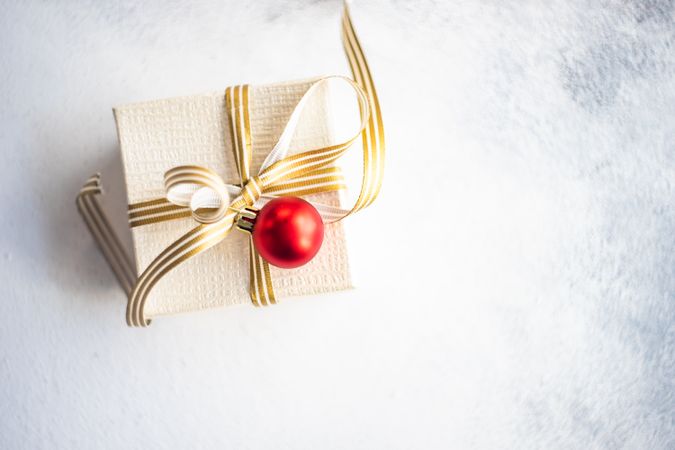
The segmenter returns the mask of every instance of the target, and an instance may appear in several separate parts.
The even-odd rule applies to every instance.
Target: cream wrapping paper
[[[238,179],[223,91],[216,93],[144,102],[114,108],[125,176],[129,204],[163,196],[163,174],[176,165],[197,165],[209,168],[220,174],[226,182],[236,184]],[[144,306],[147,317],[239,304],[251,304],[248,292],[249,261],[247,236],[243,232],[235,231],[213,249],[183,263],[156,285]],[[343,228],[340,222],[327,226],[323,245],[317,256],[307,265],[292,270],[270,267],[276,294],[280,298],[344,290],[352,287]],[[278,139],[296,104],[316,79],[251,87],[249,103],[253,149],[253,171],[257,172],[262,162]],[[334,125],[329,85],[325,86],[308,103],[292,141],[292,154],[334,143]],[[193,219],[187,218],[132,228],[132,235],[138,274],[163,250],[176,239],[194,227]],[[340,206],[340,193],[330,192],[306,197],[333,206]]]

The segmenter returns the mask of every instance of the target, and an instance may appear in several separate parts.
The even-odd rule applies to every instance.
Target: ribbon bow
[[[165,173],[164,184],[167,201],[174,205],[190,209],[192,217],[199,223],[208,224],[229,220],[232,226],[237,215],[245,207],[261,207],[271,199],[283,195],[303,195],[334,190],[344,187],[340,169],[329,166],[343,154],[360,135],[367,124],[369,113],[369,104],[365,93],[353,80],[340,76],[329,76],[316,81],[305,93],[293,111],[277,143],[263,162],[257,175],[251,177],[250,170],[252,156],[249,139],[244,142],[244,151],[235,144],[235,152],[241,185],[226,184],[218,174],[209,169],[197,166],[177,166]],[[291,141],[305,105],[317,91],[319,87],[332,79],[343,81],[351,86],[357,95],[362,118],[358,131],[349,139],[336,145],[287,157]],[[334,222],[349,214],[349,210],[309,201],[319,212],[326,223]],[[135,215],[131,224],[153,214],[153,210],[145,210],[144,214]],[[236,87],[226,90],[226,103],[233,104],[233,91]],[[293,186],[301,186],[300,191]]]
[[[106,245],[115,238],[106,239],[106,232],[94,234],[123,285],[128,292],[127,323],[131,326],[148,326],[151,320],[144,316],[144,305],[153,286],[167,273],[186,260],[209,249],[223,240],[235,225],[238,216],[245,207],[261,207],[272,198],[280,196],[299,196],[342,189],[344,184],[339,168],[332,166],[361,135],[363,144],[363,175],[360,193],[354,205],[349,210],[312,202],[326,223],[334,222],[370,205],[378,195],[381,186],[384,161],[384,135],[379,104],[368,66],[353,28],[346,3],[342,25],[343,42],[355,81],[341,76],[324,77],[312,84],[294,109],[278,141],[264,161],[257,175],[251,176],[252,153],[248,109],[248,85],[229,87],[225,95],[232,133],[235,158],[241,185],[226,184],[218,174],[207,168],[196,166],[177,166],[166,172],[164,178],[166,197],[129,205],[129,223],[133,227],[191,216],[199,224],[170,245],[152,261],[135,282],[129,283],[128,268],[124,270],[125,262],[119,259],[114,245]],[[291,141],[305,105],[321,86],[330,80],[338,80],[348,83],[357,95],[361,119],[359,129],[346,141],[326,147],[288,155]],[[256,252],[250,239],[249,246],[251,263],[250,294],[253,304],[257,306],[276,303],[268,264]],[[99,181],[96,177],[87,183],[78,197],[78,206],[91,230],[110,230],[102,215],[93,195],[100,194]]]

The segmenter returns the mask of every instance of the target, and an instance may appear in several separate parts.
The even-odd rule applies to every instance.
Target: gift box
[[[190,164],[207,167],[221,175],[227,183],[239,183],[231,136],[233,132],[226,108],[225,96],[222,92],[146,102],[116,107],[114,111],[123,163],[129,205],[163,196],[163,175],[171,167]],[[217,247],[184,262],[155,286],[145,305],[145,317],[192,311],[212,307],[251,303],[248,290],[249,264],[248,236],[244,233],[234,231]],[[282,298],[343,290],[351,287],[343,225],[339,222],[325,227],[325,237],[320,251],[307,265],[294,269],[281,269],[269,266],[276,296]],[[262,162],[279,138],[294,108],[316,79],[301,81],[249,87],[249,100],[252,152],[252,172],[257,172]],[[320,87],[307,104],[292,140],[291,147],[295,151],[323,147],[335,141],[335,111],[331,103],[330,85]],[[171,243],[194,227],[194,220],[186,218],[131,228],[136,265],[140,272]],[[308,199],[335,206],[340,206],[340,193],[335,191],[310,195]]]
[[[277,299],[342,290],[352,288],[342,219],[371,205],[379,193],[384,171],[384,132],[378,99],[366,60],[345,5],[342,23],[343,44],[354,79],[334,76],[267,85],[236,85],[214,93],[131,104],[114,108],[128,199],[128,217],[132,232],[134,258],[128,257],[97,199],[102,192],[99,174],[88,179],[77,197],[77,207],[128,297],[127,322],[130,326],[147,326],[153,317],[220,306],[247,304],[265,306],[276,303]],[[355,200],[346,207],[341,206],[341,193],[347,186],[338,162],[360,139],[362,155],[359,165],[361,185]],[[343,94],[334,94],[330,81],[341,81],[358,99],[358,110],[346,108]],[[347,139],[335,128],[344,128],[350,118],[356,118]]]

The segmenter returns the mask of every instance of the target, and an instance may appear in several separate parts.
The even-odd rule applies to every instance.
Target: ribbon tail
[[[108,218],[101,208],[98,197],[102,192],[100,174],[97,173],[89,178],[80,190],[76,199],[77,208],[92,236],[95,240],[125,293],[129,295],[137,279],[135,266],[124,249],[119,238],[111,226]]]
[[[221,242],[232,229],[234,214],[229,214],[220,221],[212,224],[202,224],[194,228],[170,245],[158,256],[151,262],[138,279],[129,297],[127,308],[127,322],[129,326],[139,326],[144,327],[150,324],[151,320],[145,317],[144,311],[147,298],[154,285],[170,271],[190,258],[207,250]]]
[[[385,148],[384,126],[378,97],[369,67],[361,45],[354,28],[347,1],[344,5],[342,25],[342,34],[343,44],[349,65],[355,81],[367,95],[370,112],[367,125],[363,131],[362,136],[364,178],[358,198],[351,210],[351,214],[370,205],[378,195],[381,188],[384,170]]]

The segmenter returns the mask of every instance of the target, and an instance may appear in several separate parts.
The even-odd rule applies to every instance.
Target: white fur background
[[[673,1],[360,1],[352,9],[381,93],[389,140],[386,185],[376,205],[348,221],[352,266],[359,289],[347,293],[286,301],[277,307],[224,309],[160,319],[147,330],[128,329],[122,320],[126,301],[76,213],[74,199],[81,182],[98,169],[120,175],[111,106],[133,101],[210,91],[241,82],[261,83],[348,71],[339,42],[339,1],[3,1],[0,16],[0,180],[0,449],[185,448],[309,449],[551,449],[675,449],[675,7]],[[122,209],[123,193],[111,190],[109,205]]]

